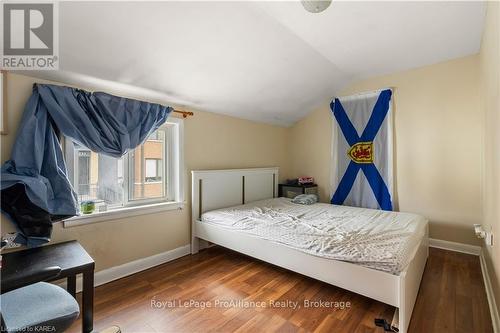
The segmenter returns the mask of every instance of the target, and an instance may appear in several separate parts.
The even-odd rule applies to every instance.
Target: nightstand
[[[304,185],[296,184],[279,184],[278,189],[278,193],[279,197],[284,197],[293,199],[296,196],[302,194],[314,194],[318,195],[318,189],[317,184],[302,184]]]

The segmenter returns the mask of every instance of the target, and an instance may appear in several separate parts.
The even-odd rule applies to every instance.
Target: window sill
[[[103,212],[98,212],[90,214],[84,214],[67,219],[63,223],[64,228],[69,228],[83,225],[119,219],[148,214],[172,210],[183,209],[185,202],[162,202],[164,203],[159,203],[125,208]]]

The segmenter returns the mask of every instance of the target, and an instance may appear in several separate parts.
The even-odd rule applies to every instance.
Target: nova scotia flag
[[[383,90],[335,99],[331,103],[331,109],[333,114],[332,191],[332,204],[371,208],[392,211],[393,207],[392,199],[393,173],[393,132],[392,109],[392,92],[389,88]]]

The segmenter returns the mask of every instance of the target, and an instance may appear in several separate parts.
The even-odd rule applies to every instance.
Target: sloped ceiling
[[[330,100],[340,89],[354,80],[409,69],[477,53],[480,46],[485,7],[483,2],[334,2],[324,13],[314,14],[305,11],[299,2],[61,2],[59,6],[60,54],[60,73],[38,72],[36,76],[52,79],[66,76],[102,79],[140,88],[146,99],[148,94],[162,96],[163,102],[279,125],[290,125],[304,116],[315,107]]]

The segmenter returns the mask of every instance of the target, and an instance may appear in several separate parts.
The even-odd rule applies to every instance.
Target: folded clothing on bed
[[[390,212],[378,210],[318,203],[311,205],[295,205],[288,198],[275,198],[208,212],[202,214],[202,221],[245,233],[290,247],[320,257],[350,262],[394,274],[402,272],[411,260],[426,231],[428,221],[424,217],[410,213]]]

